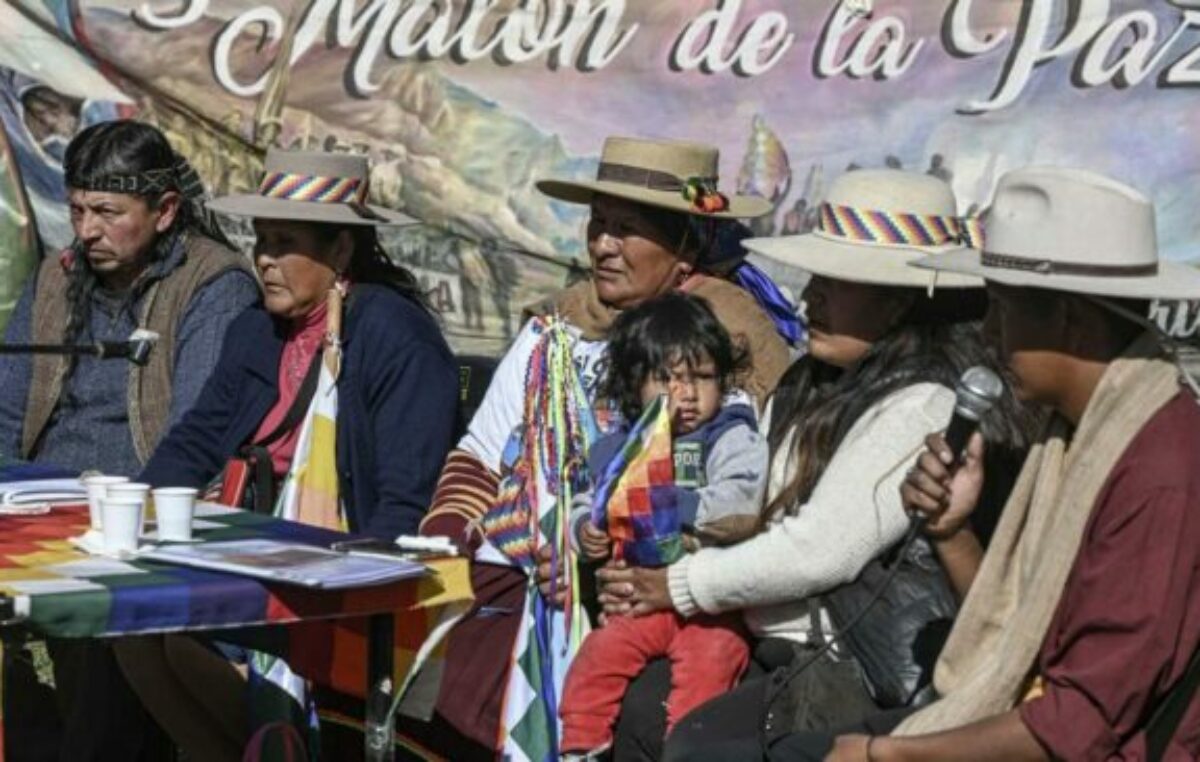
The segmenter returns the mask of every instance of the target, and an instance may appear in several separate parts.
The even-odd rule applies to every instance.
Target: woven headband
[[[723,212],[729,209],[729,199],[717,190],[718,180],[716,176],[697,176],[684,179],[667,172],[620,164],[602,162],[598,167],[597,180],[641,187],[651,190],[675,193],[680,193],[684,199],[691,203],[695,211],[703,213]]]
[[[930,247],[952,244],[981,249],[983,243],[983,229],[979,218],[935,215],[926,215],[868,210],[822,202],[817,229],[825,234],[857,242]]]
[[[66,183],[70,187],[82,190],[151,196],[171,190],[179,191],[185,198],[198,204],[206,196],[202,180],[191,165],[183,156],[176,153],[172,167],[154,169],[128,174],[109,173],[80,177],[74,176],[66,178]],[[202,207],[199,216],[204,216]]]

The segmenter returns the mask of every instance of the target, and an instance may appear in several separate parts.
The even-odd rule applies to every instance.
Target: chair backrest
[[[496,358],[479,355],[460,355],[456,358],[459,369],[459,384],[460,388],[459,403],[458,434],[464,433],[468,424],[481,404],[499,362]]]
[[[1148,721],[1145,730],[1147,738],[1147,761],[1156,762],[1164,758],[1169,744],[1195,698],[1197,691],[1200,687],[1200,649],[1192,656],[1188,667],[1178,683],[1163,697]]]

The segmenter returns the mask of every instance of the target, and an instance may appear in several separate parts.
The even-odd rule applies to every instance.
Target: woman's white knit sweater
[[[869,408],[851,428],[820,478],[808,502],[796,514],[775,521],[763,533],[732,547],[703,549],[669,567],[669,583],[673,606],[685,616],[745,609],[745,619],[753,634],[807,641],[810,627],[807,598],[854,580],[869,561],[901,539],[909,522],[901,504],[899,489],[907,469],[914,463],[928,433],[945,427],[954,409],[954,391],[933,383],[919,383],[896,392]],[[794,470],[790,433],[772,461],[767,500],[773,499],[787,484]]]

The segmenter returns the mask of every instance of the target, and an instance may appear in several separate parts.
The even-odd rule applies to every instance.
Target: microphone
[[[990,410],[1003,394],[1003,382],[995,372],[983,366],[973,366],[964,372],[955,388],[956,401],[952,417],[944,435],[944,439],[954,456],[954,469],[960,464],[970,437],[977,429],[983,416]],[[904,538],[902,556],[927,522],[923,514],[913,511],[910,526]]]
[[[974,366],[965,371],[956,386],[956,402],[953,415],[944,435],[944,439],[954,455],[956,464],[960,462],[970,437],[978,427],[982,416],[986,414],[1000,398],[1003,393],[1003,382],[995,372],[983,366]]]
[[[148,361],[151,350],[160,337],[159,333],[139,328],[134,331],[125,342],[103,342],[99,345],[101,349],[97,356],[103,359],[113,357],[125,357],[137,366],[145,366]]]
[[[97,342],[93,344],[0,344],[0,354],[40,354],[86,356],[94,356],[100,359],[125,358],[139,366],[144,366],[148,361],[153,346],[160,338],[159,334],[145,329],[136,329],[126,341],[110,342]]]

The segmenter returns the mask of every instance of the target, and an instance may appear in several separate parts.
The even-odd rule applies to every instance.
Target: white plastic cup
[[[90,521],[91,528],[98,531],[102,529],[103,525],[101,502],[108,496],[108,487],[129,482],[128,477],[120,476],[94,475],[82,478],[81,482],[87,491]]]
[[[136,551],[142,530],[144,510],[144,501],[133,497],[107,497],[102,501],[103,529],[103,546],[107,551]]]
[[[152,490],[155,511],[158,539],[165,541],[187,541],[192,539],[192,525],[198,489],[186,487],[166,487]]]
[[[107,498],[127,498],[136,499],[145,504],[151,489],[150,484],[127,482],[110,485],[107,490]]]

